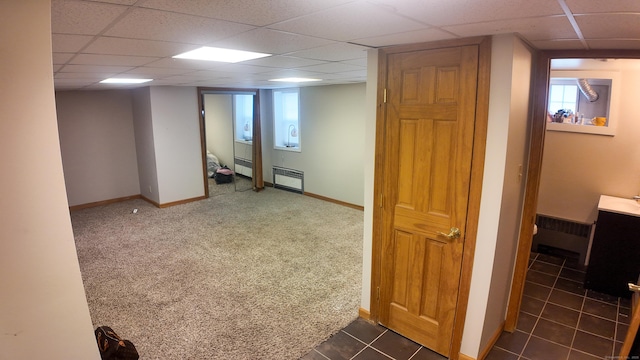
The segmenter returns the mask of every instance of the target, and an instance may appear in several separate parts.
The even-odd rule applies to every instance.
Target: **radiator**
[[[236,174],[242,175],[251,178],[252,176],[252,164],[251,160],[235,157],[234,160],[234,170]]]
[[[551,217],[545,215],[537,214],[536,219],[536,224],[538,228],[538,234],[533,236],[532,247],[533,251],[543,252],[550,251],[559,255],[564,255],[577,258],[580,264],[588,264],[588,260],[590,240],[593,230],[593,224],[582,223],[569,220]]]
[[[278,188],[286,190],[300,193],[304,193],[304,174],[302,171],[273,166],[272,170],[273,174],[273,182],[274,188]]]

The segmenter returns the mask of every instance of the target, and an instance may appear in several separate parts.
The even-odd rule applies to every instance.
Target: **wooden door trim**
[[[535,64],[532,123],[529,142],[530,148],[525,193],[518,246],[505,323],[505,330],[511,332],[515,330],[517,323],[525,282],[526,273],[531,250],[533,231],[537,209],[538,191],[540,182],[544,141],[546,125],[548,86],[551,59],[570,58],[618,58],[633,59],[640,58],[636,50],[549,50],[539,52]]]
[[[453,360],[458,358],[462,340],[471,282],[471,275],[475,250],[479,214],[488,119],[491,43],[491,37],[475,37],[465,39],[418,44],[396,46],[380,49],[378,60],[378,77],[376,111],[376,128],[374,182],[374,199],[372,241],[372,253],[370,319],[375,322],[379,321],[380,310],[379,297],[379,290],[381,274],[381,261],[383,218],[383,198],[384,159],[386,118],[386,105],[384,101],[384,94],[387,83],[387,59],[390,54],[473,45],[478,46],[478,83],[476,101],[476,115],[467,221],[460,282],[450,353]]]

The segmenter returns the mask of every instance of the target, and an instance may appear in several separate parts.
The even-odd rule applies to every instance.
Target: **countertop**
[[[623,198],[604,195],[601,195],[598,205],[598,210],[633,216],[640,217],[640,203],[633,199],[629,198]]]

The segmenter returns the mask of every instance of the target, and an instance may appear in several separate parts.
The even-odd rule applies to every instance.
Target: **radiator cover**
[[[304,174],[302,171],[298,170],[279,167],[274,166],[272,169],[273,177],[273,182],[274,188],[277,188],[299,193],[304,193]]]

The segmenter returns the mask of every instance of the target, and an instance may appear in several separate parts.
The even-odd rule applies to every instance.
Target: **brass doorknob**
[[[450,240],[453,240],[458,238],[461,236],[461,232],[459,228],[456,227],[452,227],[449,234],[441,232],[438,232],[438,234],[445,236]]]

